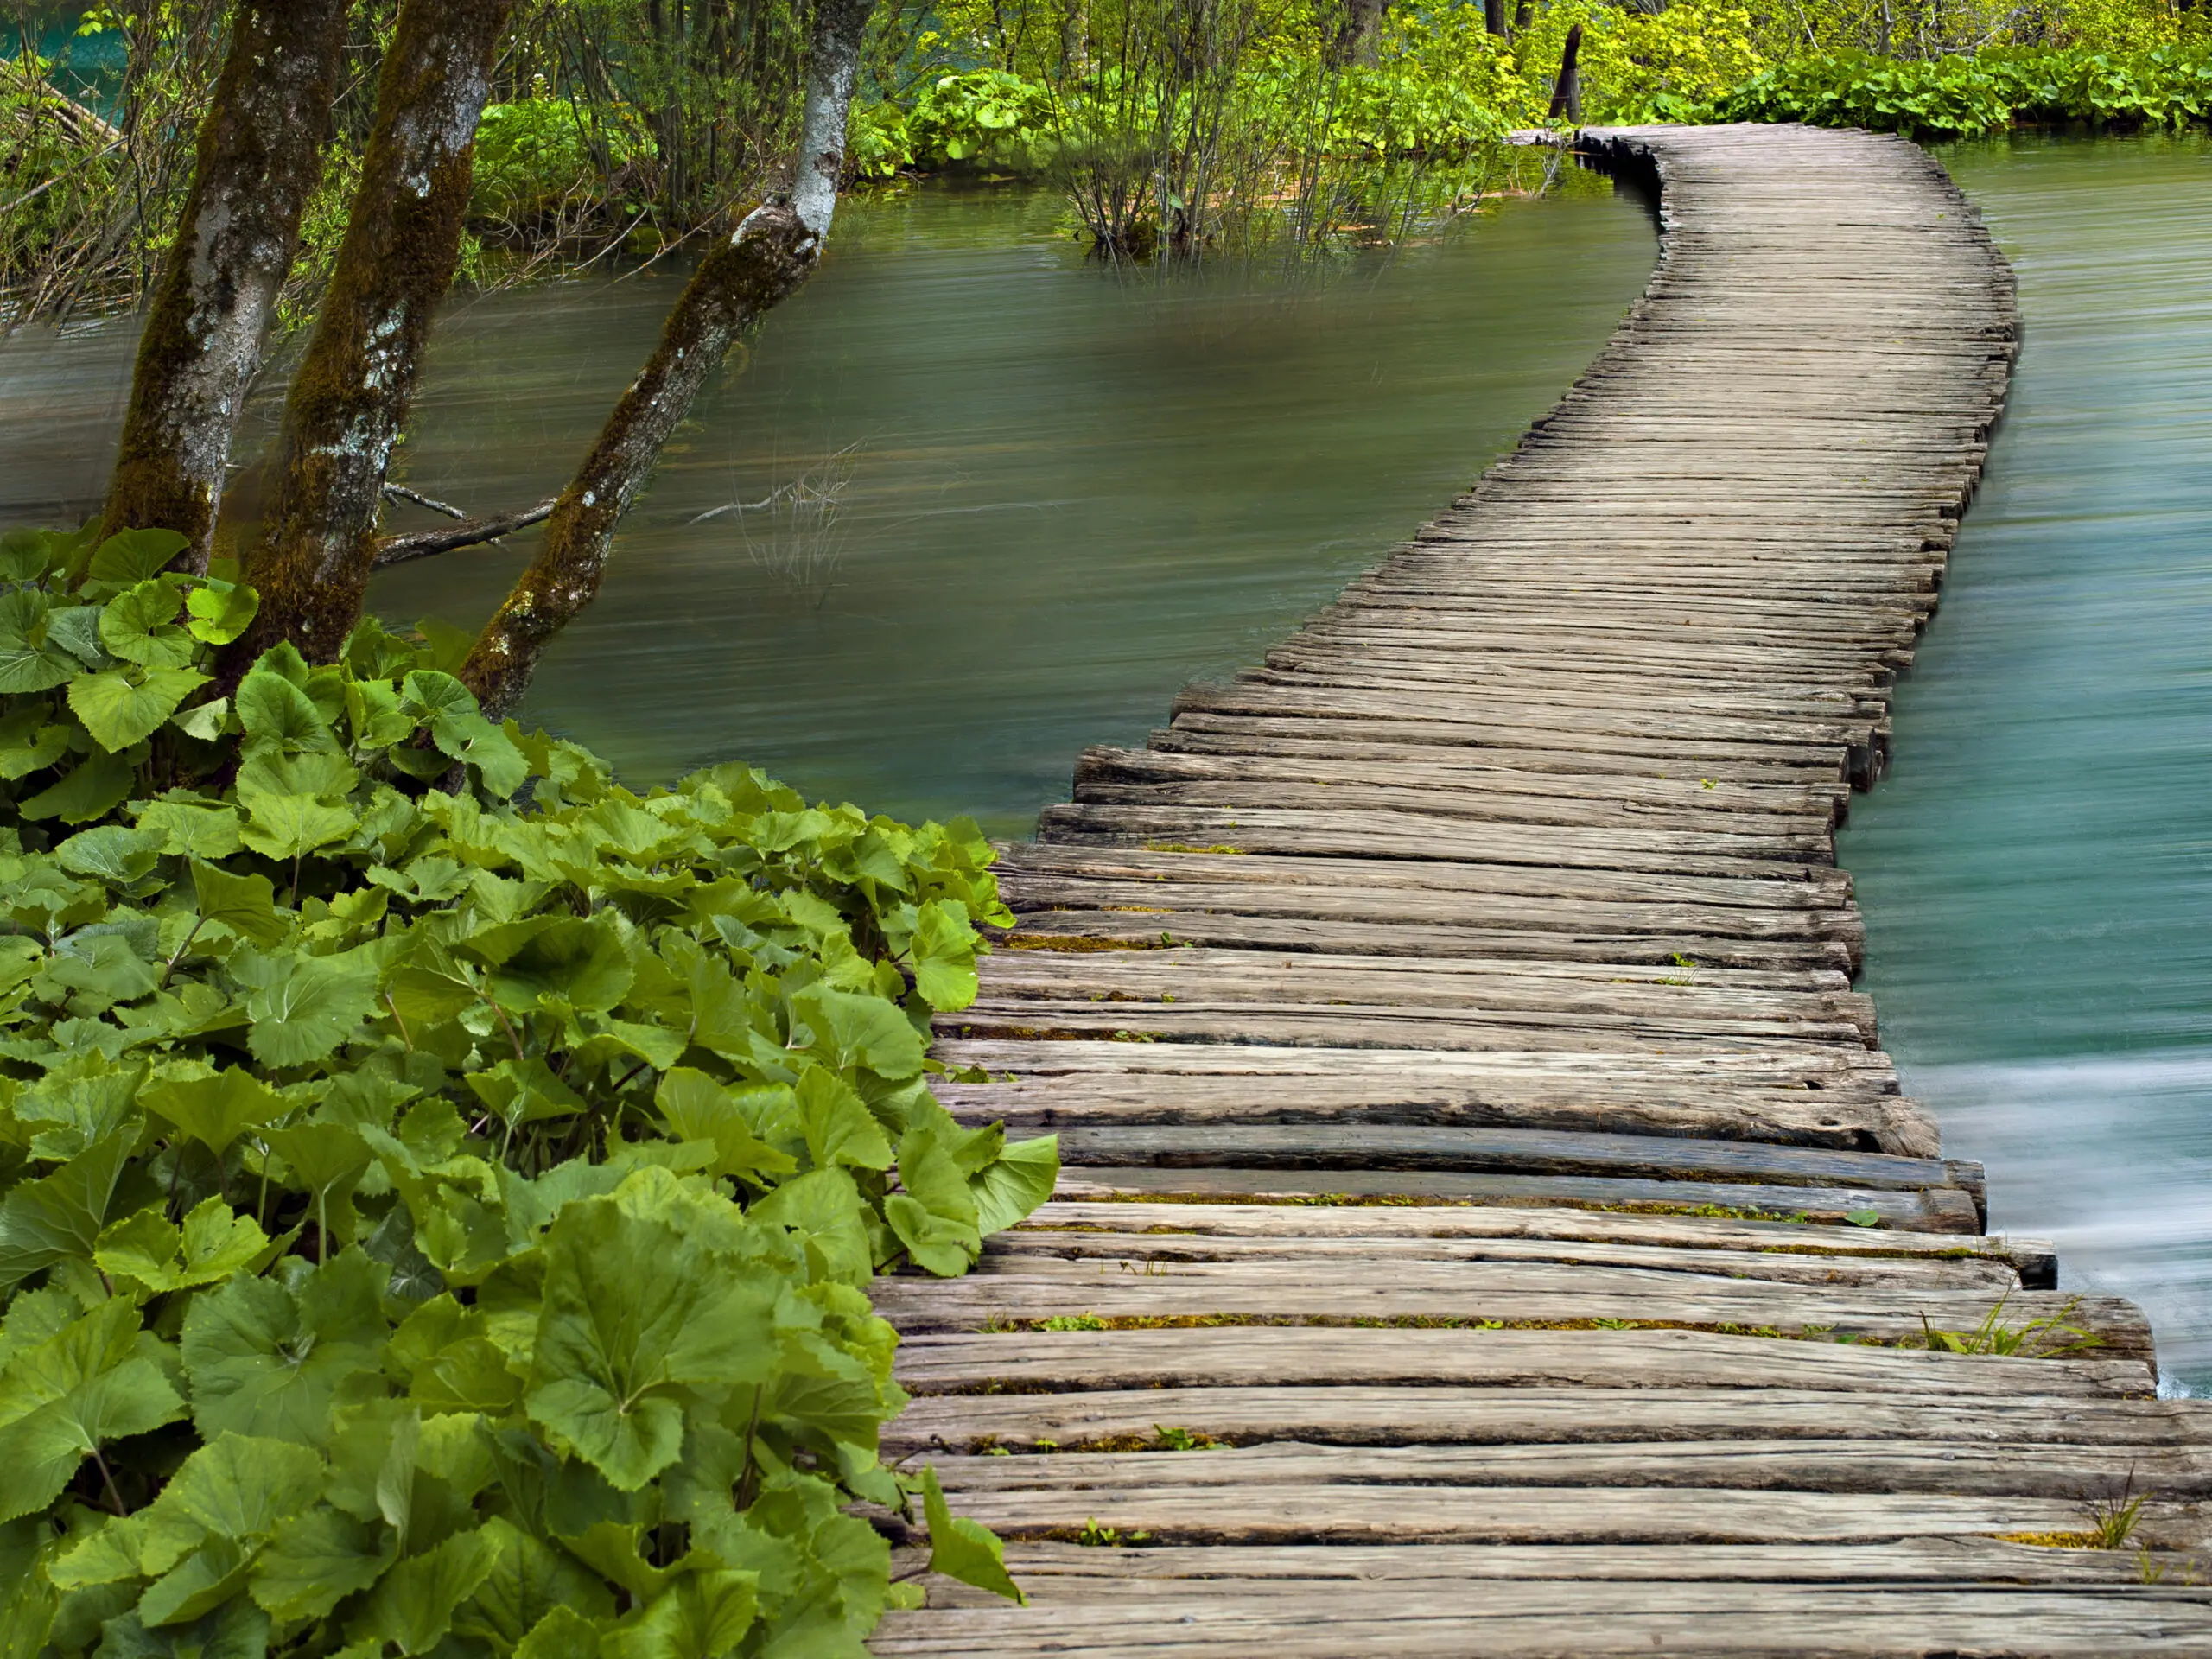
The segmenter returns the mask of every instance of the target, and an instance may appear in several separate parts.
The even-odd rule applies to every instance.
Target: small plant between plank
[[[2073,1298],[2056,1313],[2033,1319],[2016,1327],[2005,1325],[2001,1319],[2008,1297],[2004,1297],[1974,1328],[1965,1332],[1933,1328],[1923,1313],[1922,1319],[1926,1349],[1966,1355],[2044,1358],[2057,1357],[2103,1345],[2102,1339],[2082,1326],[2069,1323],[2082,1299]]]

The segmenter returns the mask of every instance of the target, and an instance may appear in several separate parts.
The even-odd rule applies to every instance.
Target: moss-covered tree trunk
[[[429,323],[455,272],[472,180],[472,147],[486,98],[492,53],[514,0],[403,0],[378,87],[377,113],[348,224],[316,326],[288,400],[279,475],[261,538],[247,569],[262,598],[255,626],[232,647],[225,665],[234,673],[264,649],[289,639],[312,660],[332,659],[359,613],[374,552],[373,530],[389,461],[410,408]]]
[[[230,48],[200,132],[195,174],[145,322],[101,533],[140,528],[174,528],[191,539],[185,559],[198,571],[206,568],[241,405],[257,369],[280,289],[294,258],[302,211],[317,182],[344,51],[346,0],[246,0],[237,8]]]
[[[812,24],[805,100],[789,207],[772,203],[753,211],[703,261],[671,312],[658,349],[620,404],[549,518],[541,550],[481,633],[461,675],[488,714],[502,716],[519,700],[546,645],[596,596],[617,524],[644,487],[670,435],[742,331],[800,285],[813,270],[830,226],[843,167],[849,114],[872,0],[819,0]]]

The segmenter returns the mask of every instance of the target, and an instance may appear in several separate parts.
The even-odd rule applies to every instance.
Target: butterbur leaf
[[[93,876],[113,887],[129,887],[155,869],[166,837],[161,832],[139,826],[108,825],[76,833],[55,849],[58,861],[72,873]]]
[[[794,995],[791,1003],[814,1033],[816,1046],[836,1069],[861,1068],[895,1081],[919,1074],[925,1053],[924,1041],[895,1005],[880,997],[816,986]]]
[[[304,1190],[315,1202],[314,1217],[319,1230],[351,1238],[354,1227],[350,1196],[374,1161],[370,1149],[354,1128],[334,1122],[310,1122],[269,1130],[263,1139],[288,1166],[290,1183]]]
[[[107,1207],[137,1136],[135,1124],[108,1135],[46,1177],[16,1182],[0,1205],[0,1290],[10,1288],[33,1273],[66,1260],[90,1258],[105,1220]]]
[[[923,1477],[925,1522],[931,1540],[929,1569],[1024,1605],[1027,1599],[1004,1568],[1001,1541],[978,1522],[951,1515],[933,1467],[925,1469]]]
[[[608,1633],[601,1646],[608,1659],[720,1659],[734,1649],[753,1624],[758,1613],[758,1573],[727,1568],[694,1571],[679,1575],[650,1603]]]
[[[69,823],[88,823],[105,816],[126,798],[137,779],[131,761],[118,754],[97,750],[81,758],[59,781],[20,804],[16,810],[20,817],[34,822],[53,817]]]
[[[716,1147],[715,1173],[737,1176],[760,1184],[767,1178],[788,1175],[798,1171],[798,1160],[758,1137],[748,1117],[731,1092],[703,1072],[687,1067],[676,1067],[667,1071],[656,1089],[655,1099],[670,1134],[677,1141],[709,1141]]]
[[[886,1200],[884,1216],[917,1263],[931,1272],[946,1277],[966,1271],[980,1250],[978,1206],[967,1179],[946,1147],[944,1134],[933,1125],[910,1128],[900,1141],[899,1166],[903,1192]]]
[[[765,1381],[774,1362],[774,1307],[779,1276],[753,1269],[666,1215],[639,1214],[675,1191],[675,1177],[648,1169],[631,1177],[614,1196],[569,1205],[555,1218],[541,1247],[546,1271],[526,1406],[531,1418],[621,1491],[634,1491],[677,1459],[683,1440],[683,1411],[671,1390],[694,1382],[721,1387]]]
[[[456,1618],[455,1629],[460,1636],[486,1635],[501,1647],[519,1643],[557,1610],[569,1612],[590,1635],[592,1659],[596,1659],[596,1636],[588,1621],[612,1616],[614,1600],[603,1580],[566,1550],[552,1546],[500,1518],[486,1522],[483,1532],[496,1543],[499,1553],[494,1567]]]
[[[306,691],[280,672],[264,664],[255,667],[241,682],[234,698],[235,711],[249,740],[283,755],[334,752],[338,746],[328,724]]]
[[[150,1628],[194,1621],[233,1596],[244,1586],[253,1553],[226,1538],[212,1538],[146,1589],[137,1609],[143,1622]]]
[[[166,722],[193,691],[207,682],[207,676],[182,668],[134,666],[76,677],[69,684],[68,704],[96,742],[112,753],[118,753],[142,741]]]
[[[304,793],[274,793],[240,787],[239,797],[250,817],[241,833],[246,847],[276,861],[291,861],[353,836],[359,823],[352,811]]]
[[[398,1562],[385,1574],[347,1629],[351,1641],[375,1640],[395,1645],[404,1656],[425,1653],[436,1645],[452,1628],[457,1608],[489,1577],[499,1557],[498,1544],[482,1528],[450,1537],[434,1549]]]
[[[300,1065],[325,1058],[355,1034],[377,1004],[374,966],[346,957],[313,957],[289,953],[248,964],[233,963],[233,971],[257,987],[246,1005],[252,1024],[247,1042],[256,1059],[267,1066]]]
[[[329,1434],[332,1406],[341,1395],[378,1386],[377,1369],[389,1328],[380,1305],[388,1270],[357,1249],[349,1249],[301,1278],[297,1293],[272,1279],[238,1278],[194,1299],[183,1323],[181,1351],[195,1421],[205,1437],[230,1431],[317,1446]]]
[[[237,852],[242,843],[239,832],[240,820],[237,809],[226,805],[176,801],[155,801],[138,810],[138,827],[163,836],[161,850],[165,855],[184,855],[201,859],[223,859]]]
[[[182,602],[181,583],[175,577],[157,577],[134,585],[110,601],[99,614],[99,636],[108,652],[118,658],[154,668],[179,669],[190,664],[196,648],[194,638],[175,622]]]
[[[192,1623],[149,1628],[136,1610],[108,1619],[103,1625],[98,1659],[264,1659],[270,1630],[269,1617],[244,1597],[232,1597]]]
[[[975,953],[980,940],[961,906],[942,899],[932,899],[919,907],[911,948],[918,993],[930,1006],[941,1013],[967,1008],[975,1000],[979,987]]]
[[[811,1161],[817,1169],[842,1165],[878,1170],[888,1168],[893,1161],[893,1151],[880,1127],[858,1096],[834,1073],[816,1065],[802,1075],[796,1090],[802,1128]]]
[[[272,885],[266,877],[251,874],[234,874],[194,858],[190,866],[198,912],[203,920],[220,923],[239,936],[266,948],[282,942],[290,931],[289,921],[276,913]]]
[[[146,1109],[204,1145],[219,1158],[245,1129],[272,1122],[292,1109],[291,1104],[244,1068],[229,1068],[200,1079],[165,1079],[149,1084],[139,1096]]]
[[[258,595],[250,588],[234,584],[208,582],[194,587],[188,597],[188,628],[194,639],[211,645],[227,645],[244,632],[258,612]]]
[[[634,972],[619,932],[607,918],[561,918],[537,930],[493,973],[490,984],[496,1000],[510,1008],[532,1009],[543,999],[556,999],[580,1011],[601,1012],[615,1007],[632,984]]]
[[[159,1207],[145,1209],[105,1229],[97,1241],[93,1259],[103,1273],[156,1293],[219,1282],[251,1264],[270,1245],[267,1237],[253,1217],[235,1212],[221,1197],[209,1197],[190,1211],[181,1229],[168,1221]]]
[[[0,1427],[0,1467],[8,1472],[0,1487],[0,1522],[43,1510],[60,1494],[86,1459],[106,1440],[148,1432],[181,1415],[183,1403],[156,1364],[136,1353],[139,1317],[134,1306],[119,1300],[107,1303],[12,1358],[8,1373],[8,1410],[14,1414]]]
[[[985,1236],[1009,1228],[1027,1216],[1051,1196],[1060,1168],[1057,1134],[1007,1144],[1000,1156],[969,1182],[977,1207],[979,1233]]]
[[[791,1227],[820,1252],[830,1277],[840,1282],[864,1287],[872,1279],[874,1265],[857,1185],[845,1168],[819,1168],[779,1184],[747,1211],[754,1220]]]
[[[316,1619],[327,1616],[342,1599],[374,1584],[391,1561],[395,1550],[390,1542],[380,1546],[376,1531],[367,1523],[328,1507],[316,1507],[286,1525],[256,1560],[251,1577],[251,1593],[255,1602],[279,1619]]]
[[[122,531],[102,541],[92,554],[86,573],[87,581],[124,587],[133,586],[160,573],[190,545],[187,537],[169,529],[139,529]]]
[[[26,587],[0,594],[0,695],[16,695],[45,690],[67,683],[79,671],[79,664],[48,637],[47,622],[50,601],[43,591]]]
[[[563,1605],[550,1609],[515,1647],[514,1659],[601,1659],[601,1634],[599,1624]]]

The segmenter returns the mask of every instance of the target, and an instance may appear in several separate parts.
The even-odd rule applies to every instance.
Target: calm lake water
[[[2097,142],[2028,139],[1955,147],[1943,155],[2016,265],[2028,332],[2006,417],[1950,567],[1943,603],[1897,702],[1895,772],[1854,808],[1840,848],[1868,918],[1866,976],[1910,1091],[1936,1109],[1952,1150],[1988,1161],[1993,1226],[2056,1236],[2069,1288],[2118,1292],[2142,1302],[2159,1332],[2164,1368],[2193,1391],[2212,1392],[2212,145],[2201,137]]]
[[[912,817],[971,812],[995,831],[1025,833],[1042,804],[1065,798],[1074,757],[1086,742],[1141,741],[1187,678],[1245,663],[1473,480],[1580,372],[1647,279],[1656,243],[1647,209],[1588,177],[1567,195],[1507,204],[1440,243],[1285,283],[1227,268],[1198,282],[1119,278],[1082,257],[1052,198],[1009,189],[922,188],[896,202],[849,204],[819,276],[774,315],[746,362],[706,396],[621,537],[603,595],[550,654],[524,716],[590,744],[640,781],[740,756],[810,791]],[[654,276],[512,293],[458,304],[439,329],[400,476],[421,492],[480,512],[531,503],[558,489],[651,346],[678,279]],[[129,372],[125,332],[59,341],[21,340],[0,349],[0,521],[53,520],[96,500]],[[534,537],[388,571],[372,595],[384,613],[477,626],[503,593]],[[797,512],[791,494],[754,512],[698,515],[802,484],[838,494],[834,512]]]

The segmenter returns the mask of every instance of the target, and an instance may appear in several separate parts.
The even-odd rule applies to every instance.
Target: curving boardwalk
[[[1941,168],[1904,141],[1790,127],[1593,132],[1590,143],[1663,181],[1664,253],[1646,296],[1560,404],[1470,493],[1235,683],[1192,686],[1147,750],[1096,749],[1001,877],[1020,921],[939,1052],[1007,1079],[944,1090],[957,1113],[1063,1134],[1061,1195],[961,1281],[880,1282],[913,1403],[889,1433],[886,1455],[929,1455],[956,1507],[1001,1530],[1028,1609],[933,1582],[928,1609],[889,1616],[871,1644],[879,1656],[1828,1654],[2212,1654],[2212,1596],[2188,1565],[2212,1525],[2212,1404],[2155,1399],[2151,1332],[2130,1304],[2058,1294],[2047,1245],[1986,1234],[1979,1166],[1950,1160],[1877,1044],[1872,1005],[1849,988],[1862,930],[1831,839],[1849,794],[1884,769],[1891,684],[1910,659],[2001,405],[2018,332],[2008,269]],[[2001,1305],[2001,1326],[2059,1319],[2099,1343],[2056,1358],[1929,1352],[1924,1330],[1971,1331]],[[2101,1514],[2149,1492],[2125,1548],[2079,1548]]]

